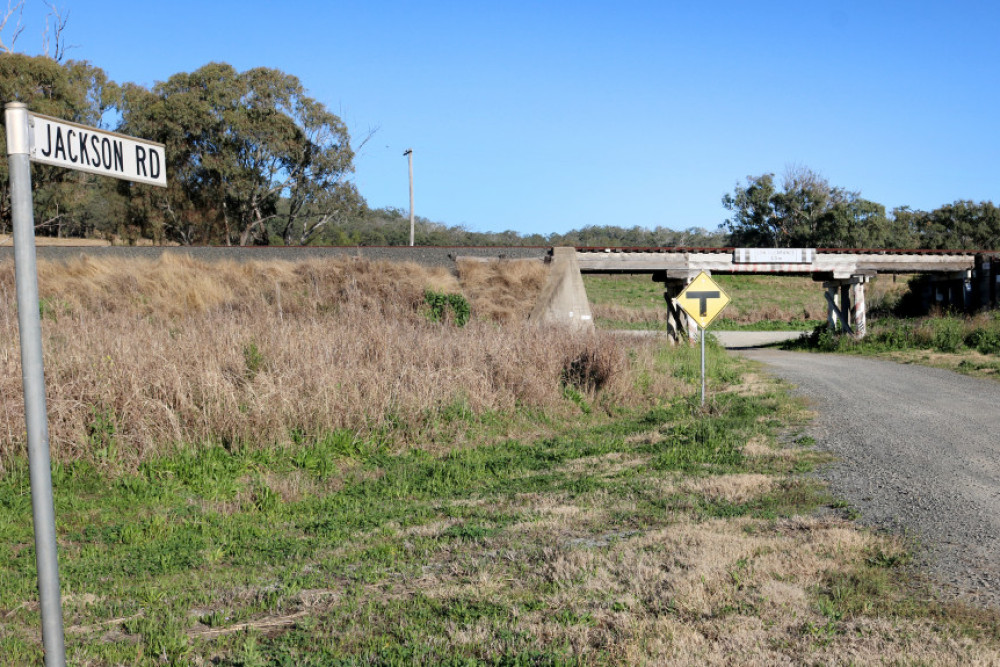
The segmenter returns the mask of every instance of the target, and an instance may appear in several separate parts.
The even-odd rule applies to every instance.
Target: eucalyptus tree
[[[1000,250],[1000,209],[989,201],[975,203],[968,200],[960,200],[920,215],[919,231],[924,247],[936,249],[961,249]]]
[[[757,177],[748,177],[746,186],[737,185],[732,193],[726,193],[722,199],[723,207],[732,212],[732,217],[725,220],[722,226],[729,231],[732,244],[737,245],[763,247],[777,247],[788,243],[782,238],[780,221],[775,206],[774,197],[776,193],[773,174],[765,174]]]
[[[118,97],[118,88],[101,69],[85,61],[69,61],[62,63],[45,56],[29,56],[17,53],[2,53],[0,57],[0,100],[24,102],[32,112],[102,128],[104,113],[113,107]],[[86,232],[93,223],[82,212],[102,204],[100,200],[114,196],[113,186],[89,175],[60,168],[34,164],[32,168],[32,184],[36,215],[42,234],[69,228],[77,233]],[[9,179],[7,161],[0,159],[0,232],[10,229]],[[5,133],[0,132],[0,149],[6,154]]]
[[[856,192],[833,186],[824,178],[807,168],[797,167],[787,171],[780,188],[775,186],[773,173],[749,178],[745,186],[737,185],[733,193],[724,195],[721,203],[733,214],[724,224],[731,234],[731,242],[736,245],[786,247],[839,247],[854,248],[911,247],[917,243],[905,216],[899,218],[887,216],[883,205],[863,198]]]
[[[226,63],[210,63],[191,73],[178,73],[149,90],[127,85],[122,98],[122,131],[163,142],[167,147],[168,191],[156,193],[146,186],[130,186],[134,214],[152,220],[149,226],[160,226],[168,236],[185,243],[196,241],[246,245],[270,243],[273,237],[287,243],[306,243],[341,212],[359,205],[360,198],[348,177],[353,172],[353,154],[345,124],[322,104],[307,95],[298,78],[275,69],[259,68],[238,72]]]

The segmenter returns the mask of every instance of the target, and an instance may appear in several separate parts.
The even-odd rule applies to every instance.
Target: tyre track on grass
[[[771,374],[795,384],[794,392],[807,398],[819,414],[807,432],[817,440],[817,447],[835,455],[839,461],[819,472],[834,492],[860,511],[862,523],[905,533],[917,539],[916,564],[929,574],[945,595],[1000,608],[1000,384],[934,368],[900,364],[863,357],[786,352],[767,348],[741,352],[748,357],[764,363]]]

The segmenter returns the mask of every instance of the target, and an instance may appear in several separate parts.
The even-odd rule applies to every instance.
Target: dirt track
[[[918,541],[917,563],[938,582],[945,593],[986,605],[1000,606],[1000,383],[972,378],[948,371],[849,356],[796,353],[762,349],[742,352],[747,356],[765,363],[770,372],[797,385],[797,392],[809,399],[819,415],[811,429],[819,447],[833,453],[841,460],[821,473],[833,490],[861,512],[862,522],[907,533]]]

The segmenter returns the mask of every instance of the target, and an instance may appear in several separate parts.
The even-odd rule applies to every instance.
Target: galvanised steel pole
[[[705,356],[705,335],[706,331],[704,327],[700,328],[701,350],[701,404],[704,408],[706,395],[706,379]]]
[[[65,653],[52,487],[39,303],[29,151],[29,116],[27,106],[22,103],[8,103],[5,107],[6,135],[10,177],[17,303],[34,528],[43,642],[46,667],[64,667]]]

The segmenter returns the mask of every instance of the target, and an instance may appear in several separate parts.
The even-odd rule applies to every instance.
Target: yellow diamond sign
[[[714,282],[708,274],[703,271],[676,297],[677,304],[704,329],[709,325],[731,300],[718,284]]]

